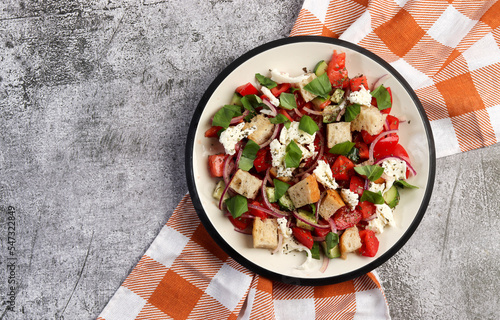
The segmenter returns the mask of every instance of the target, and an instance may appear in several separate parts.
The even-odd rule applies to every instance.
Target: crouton
[[[254,248],[276,249],[278,242],[278,225],[276,219],[269,218],[262,220],[257,217],[254,220],[252,233],[253,237],[253,244]]]
[[[245,124],[244,129],[251,128],[249,127],[255,126],[257,129],[250,134],[248,138],[258,144],[262,144],[263,143],[270,138],[273,132],[274,126],[266,116],[259,114],[251,119],[250,123]]]
[[[271,167],[270,170],[270,175],[274,178],[276,178],[284,182],[288,182],[292,180],[292,177],[278,177],[277,174],[278,172],[276,167]]]
[[[379,111],[377,107],[371,106],[364,106],[364,105],[360,107],[360,113],[356,117],[351,123],[351,131],[357,131],[366,130],[370,135],[374,135],[379,134],[382,130],[386,120],[387,115],[383,114]]]
[[[310,175],[288,189],[288,193],[295,207],[298,208],[308,204],[317,202],[320,198],[320,193],[315,175]]]
[[[261,186],[262,182],[261,180],[247,172],[240,169],[238,169],[233,178],[229,186],[233,190],[243,196],[250,199],[254,199],[256,196]]]
[[[357,250],[362,246],[358,228],[354,225],[353,227],[346,229],[342,235],[340,236],[339,245],[340,250],[342,259],[346,259],[348,253],[353,252]]]
[[[345,204],[343,200],[337,191],[332,189],[330,189],[326,191],[327,193],[324,197],[320,205],[320,210],[319,208],[318,214],[321,216],[326,220],[327,220],[340,208],[344,206],[345,206]]]
[[[305,86],[316,78],[316,75],[313,73],[311,73],[308,78],[305,79],[298,83],[298,87],[303,98],[305,102],[308,102],[314,99],[317,96],[312,93],[304,89]]]
[[[328,124],[326,129],[327,135],[327,144],[328,148],[331,148],[337,144],[347,141],[352,141],[351,128],[351,123],[347,122],[339,122],[333,123]]]

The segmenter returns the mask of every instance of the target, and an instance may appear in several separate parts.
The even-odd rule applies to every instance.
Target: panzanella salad
[[[411,165],[408,153],[399,143],[398,130],[401,120],[390,114],[392,103],[391,89],[381,84],[382,78],[370,88],[365,75],[349,76],[345,63],[345,54],[334,51],[331,60],[318,62],[313,72],[292,76],[274,69],[265,75],[257,73],[253,81],[236,88],[232,101],[217,111],[213,117],[211,127],[204,136],[219,140],[226,152],[208,156],[209,170],[212,176],[220,179],[215,187],[214,194],[219,207],[233,224],[236,231],[252,235],[254,247],[283,252],[294,250],[306,251],[309,258],[324,258],[323,272],[330,259],[341,257],[345,259],[350,252],[374,258],[379,246],[377,235],[383,232],[385,227],[395,227],[393,212],[400,200],[399,188],[416,188],[405,180],[416,174]]]

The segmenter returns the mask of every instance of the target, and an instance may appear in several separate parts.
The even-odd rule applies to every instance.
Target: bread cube
[[[298,87],[303,98],[305,102],[308,102],[314,99],[317,96],[304,89],[304,85],[305,86],[316,78],[316,75],[313,73],[311,73],[308,78],[305,79],[300,82],[299,81]]]
[[[331,148],[337,144],[347,141],[352,141],[351,128],[351,122],[337,122],[328,124],[326,129],[327,137],[327,144],[328,148]]]
[[[320,198],[320,193],[315,174],[310,175],[288,189],[288,193],[295,207],[298,208],[308,204],[317,202]]]
[[[267,218],[263,220],[257,217],[254,220],[252,233],[253,237],[253,244],[254,248],[276,249],[278,242],[278,225],[276,219]]]
[[[386,115],[380,112],[377,107],[372,106],[368,106],[362,105],[360,108],[360,113],[356,117],[351,123],[351,131],[357,131],[366,130],[370,135],[374,135],[379,134],[382,130],[386,120]]]
[[[344,206],[345,206],[345,204],[342,198],[336,190],[330,189],[326,191],[327,193],[324,197],[320,205],[320,210],[319,208],[318,214],[326,220],[327,220],[340,208]]]
[[[268,140],[271,136],[273,132],[275,125],[271,123],[269,119],[263,115],[260,114],[251,119],[250,123],[245,124],[244,129],[250,128],[250,127],[254,126],[258,128],[247,137],[252,140],[257,144],[261,144]]]
[[[341,259],[346,259],[348,253],[353,252],[359,249],[362,245],[360,236],[358,228],[354,225],[353,227],[346,229],[340,237],[339,242],[339,247],[341,254]]]
[[[270,170],[270,175],[274,178],[275,178],[284,182],[290,182],[292,179],[292,177],[285,177],[279,176],[278,178],[278,172],[276,167],[271,167]]]
[[[262,184],[261,180],[247,172],[240,169],[238,169],[231,181],[229,187],[239,194],[247,198],[251,199],[255,199],[256,196]]]

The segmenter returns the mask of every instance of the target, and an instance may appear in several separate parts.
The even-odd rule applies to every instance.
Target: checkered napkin
[[[237,263],[215,244],[199,220],[192,204],[190,196],[186,195],[175,210],[172,216],[149,248],[106,306],[97,320],[170,319],[280,319],[292,320],[325,319],[390,319],[386,299],[375,273],[371,273],[343,283],[318,287],[296,286],[272,281],[254,274]]]
[[[377,54],[391,64],[411,85],[420,99],[430,121],[436,143],[437,157],[449,155],[494,144],[500,140],[500,34],[500,1],[470,0],[340,0],[306,0],[290,36],[320,35],[338,38],[357,44]]]

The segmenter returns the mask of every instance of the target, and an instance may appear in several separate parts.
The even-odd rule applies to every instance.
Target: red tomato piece
[[[222,177],[223,175],[224,163],[226,158],[226,154],[217,154],[215,155],[209,155],[208,158],[208,164],[210,173],[212,177]]]
[[[393,149],[395,148],[399,141],[399,138],[396,133],[391,135],[387,136],[379,140],[374,147],[374,151],[373,152],[374,158],[378,159],[382,157],[386,156],[392,153]]]
[[[362,245],[359,252],[364,256],[373,257],[375,256],[378,250],[379,246],[379,241],[373,231],[368,229],[364,229],[366,230],[360,230],[359,233],[361,240]]]
[[[263,148],[258,151],[255,159],[253,163],[255,168],[256,168],[257,172],[262,172],[266,170],[270,167],[271,167],[272,159],[271,155],[269,151],[269,148]]]
[[[350,87],[351,91],[359,91],[361,88],[361,86],[368,90],[368,84],[366,76],[362,75],[360,75],[350,79]]]
[[[350,178],[354,173],[354,164],[351,160],[346,157],[342,155],[338,156],[333,165],[331,169],[332,169],[332,176],[337,180],[349,180]]]
[[[399,124],[400,122],[398,118],[392,115],[387,115],[386,121],[388,124],[388,130],[396,130],[399,128]]]
[[[337,210],[333,216],[333,220],[338,230],[343,230],[352,227],[358,223],[361,219],[361,213],[357,210],[350,210],[347,206],[343,206]]]
[[[278,113],[279,113],[283,115],[288,118],[288,121],[289,119],[292,123],[294,121],[292,117],[288,114],[288,112],[281,108],[279,108]]]
[[[297,227],[292,227],[292,231],[294,236],[297,240],[298,241],[305,246],[310,249],[312,249],[314,242],[310,231]]]
[[[212,127],[208,129],[205,133],[205,137],[218,137],[217,132],[223,128],[219,126],[212,126]]]
[[[369,149],[368,145],[364,142],[357,142],[356,141],[355,146],[359,151],[359,156],[361,160],[365,160],[369,158]]]
[[[376,213],[376,206],[372,203],[368,201],[363,201],[358,204],[357,208],[361,213],[363,221],[365,219],[367,219],[372,216]]]
[[[316,228],[313,230],[313,234],[318,237],[326,237],[326,236],[330,231],[331,233],[331,229],[322,229]],[[320,220],[319,218],[318,224],[323,225],[329,225],[329,223],[325,220],[321,218]]]
[[[327,75],[333,87],[338,88],[346,88],[349,84],[348,72],[345,66],[345,59],[346,55],[345,52],[339,53],[334,50],[333,55],[332,53],[332,58],[329,63],[327,69]]]
[[[357,193],[360,198],[364,190],[365,180],[362,178],[356,175],[353,175],[351,179],[349,188],[351,192]]]
[[[241,95],[242,96],[244,96],[258,93],[258,91],[250,82],[248,83],[237,87],[235,91]]]
[[[267,213],[264,212],[260,210],[252,208],[249,208],[248,212],[249,214],[262,219],[266,219],[268,217]],[[251,204],[258,207],[264,207],[257,201],[252,201]]]
[[[279,84],[275,87],[271,89],[270,89],[272,94],[276,97],[279,97],[281,93],[286,92],[291,88],[291,84],[289,83],[281,83],[283,84]]]
[[[337,70],[344,68],[345,68],[345,64],[346,54],[345,52],[337,53],[337,52],[335,49],[332,55],[332,58],[329,63],[328,66],[328,67],[332,69]]]
[[[235,227],[241,230],[243,230],[247,228],[250,225],[251,219],[239,217],[237,218],[233,218],[232,216],[228,216],[229,219],[233,225]]]
[[[378,135],[371,135],[365,130],[361,130],[361,134],[364,142],[369,145],[370,144],[375,140]]]

